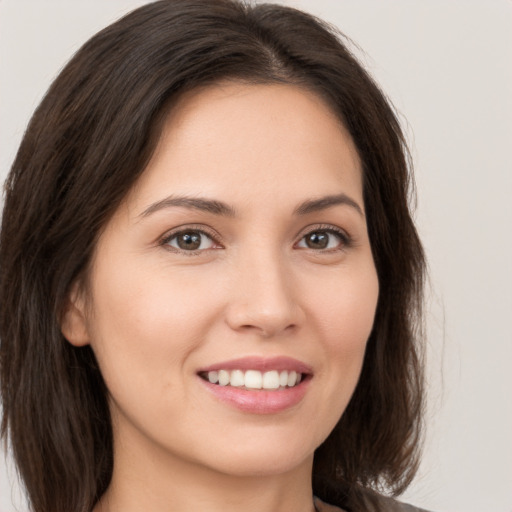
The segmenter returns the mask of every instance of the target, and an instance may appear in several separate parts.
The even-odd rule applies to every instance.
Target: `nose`
[[[302,323],[305,315],[303,310],[298,300],[296,285],[292,272],[282,260],[276,254],[263,256],[260,253],[259,257],[253,257],[240,264],[234,274],[233,293],[227,309],[226,320],[230,328],[239,332],[253,333],[263,338],[270,338],[292,332],[298,329]]]

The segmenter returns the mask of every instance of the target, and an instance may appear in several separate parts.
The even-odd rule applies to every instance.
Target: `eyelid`
[[[216,250],[219,248],[215,248],[192,250],[180,250],[180,249],[169,245],[170,240],[181,234],[189,232],[196,232],[206,236],[211,239],[214,243],[216,245],[222,246],[221,237],[217,232],[207,226],[200,224],[185,224],[171,229],[159,238],[158,245],[159,245],[172,252],[189,255],[195,255],[212,250]]]
[[[319,232],[327,232],[332,233],[340,237],[342,244],[340,248],[320,250],[316,249],[305,248],[317,252],[325,252],[338,251],[343,250],[349,248],[353,244],[353,240],[347,231],[343,229],[338,226],[330,224],[319,224],[317,225],[312,225],[308,226],[301,231],[297,236],[298,239],[296,243],[294,244],[295,246],[301,241],[308,235],[312,233]]]

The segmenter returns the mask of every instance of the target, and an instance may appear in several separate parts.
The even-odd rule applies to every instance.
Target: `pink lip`
[[[199,369],[197,373],[224,370],[232,370],[239,369],[244,371],[249,370],[268,371],[272,370],[283,371],[293,371],[309,375],[313,373],[311,366],[293,358],[282,356],[267,358],[253,356],[221,362]]]
[[[303,374],[304,378],[299,384],[293,387],[270,391],[264,390],[249,390],[235,387],[213,384],[199,376],[200,383],[219,400],[241,411],[254,414],[275,414],[286,410],[298,404],[304,397],[309,387],[312,375],[312,368],[308,365],[292,358],[281,356],[269,358],[247,357],[218,363],[199,369],[198,374],[202,374],[210,371],[229,370],[239,369],[244,371],[251,369],[261,371],[275,370],[280,371],[295,371]]]

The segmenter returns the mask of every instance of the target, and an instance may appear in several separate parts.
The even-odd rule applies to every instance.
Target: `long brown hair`
[[[350,52],[348,40],[318,19],[292,8],[267,4],[251,6],[235,0],[163,0],[141,7],[95,35],[76,54],[53,83],[30,122],[5,186],[6,194],[0,242],[0,362],[3,415],[0,433],[9,441],[34,512],[89,512],[109,485],[113,467],[112,434],[106,388],[90,347],[77,348],[65,341],[58,324],[73,283],[87,279],[87,267],[100,232],[142,172],[155,148],[162,120],[183,91],[228,79],[261,84],[278,82],[301,85],[319,94],[339,117],[352,136],[363,165],[364,197],[370,240],[381,289],[374,326],[368,342],[362,374],[350,404],[335,429],[314,454],[313,489],[319,497],[353,511],[363,510],[367,488],[398,494],[408,485],[417,467],[422,408],[421,301],[425,263],[422,248],[410,215],[411,174],[403,134],[390,103]]]

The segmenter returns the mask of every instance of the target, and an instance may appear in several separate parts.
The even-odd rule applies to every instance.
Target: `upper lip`
[[[312,369],[310,365],[296,359],[287,356],[267,357],[249,356],[216,363],[209,366],[199,369],[198,373],[223,370],[255,370],[263,372],[272,370],[283,371],[295,371],[304,374],[312,374]]]

